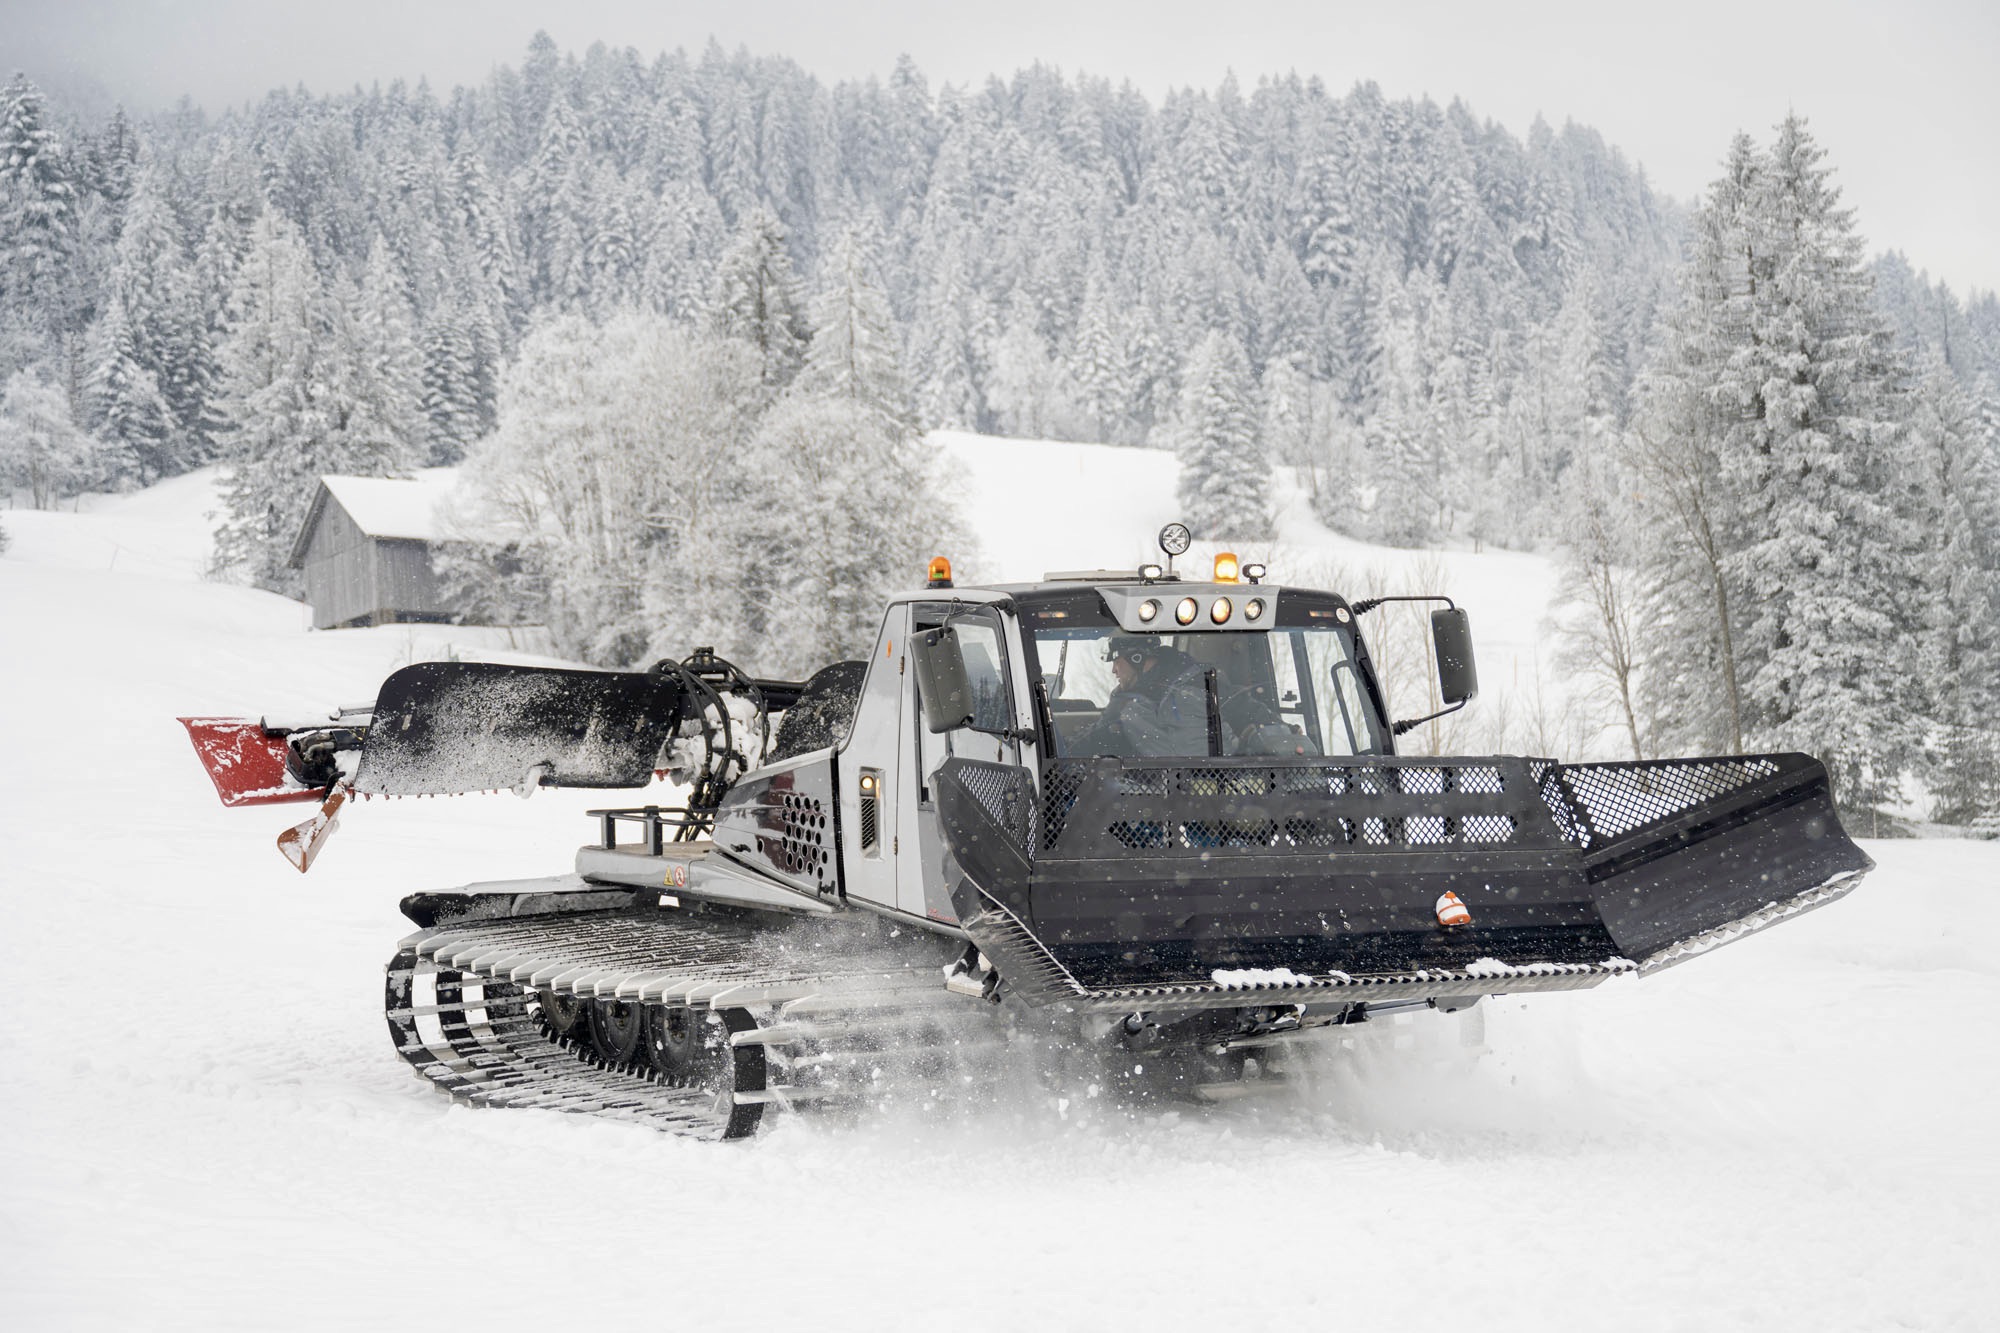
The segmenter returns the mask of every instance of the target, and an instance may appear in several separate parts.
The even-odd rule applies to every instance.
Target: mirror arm
[[[1349,604],[1350,611],[1357,618],[1384,604],[1394,602],[1441,602],[1449,609],[1456,609],[1456,603],[1447,595],[1395,595],[1360,599]]]
[[[1399,736],[1425,723],[1463,709],[1470,700],[1468,699],[1423,717],[1396,721],[1391,724],[1392,735]]]

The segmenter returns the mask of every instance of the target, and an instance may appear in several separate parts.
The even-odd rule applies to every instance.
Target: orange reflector
[[[1438,898],[1436,904],[1436,915],[1440,924],[1446,926],[1462,926],[1471,924],[1471,915],[1467,907],[1455,892],[1447,891]]]
[[[1237,583],[1239,579],[1239,563],[1236,554],[1228,552],[1221,552],[1215,557],[1214,566],[1213,583]]]
[[[934,588],[953,587],[951,563],[945,556],[936,556],[930,561],[928,569],[928,586]]]

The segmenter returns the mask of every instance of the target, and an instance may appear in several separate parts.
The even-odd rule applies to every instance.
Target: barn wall
[[[426,615],[443,614],[449,610],[443,600],[432,568],[428,544],[420,541],[375,539],[372,543],[378,608],[385,613]]]
[[[370,540],[335,499],[329,496],[304,554],[303,571],[306,598],[314,609],[314,628],[327,628],[348,623],[377,609]]]

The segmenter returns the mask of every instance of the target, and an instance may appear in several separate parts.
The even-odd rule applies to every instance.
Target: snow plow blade
[[[326,789],[306,786],[287,770],[288,736],[285,729],[268,727],[261,721],[233,718],[179,717],[224,806],[262,805],[323,799]]]
[[[1822,765],[1802,754],[1570,766],[1526,758],[1352,758],[1281,766],[1249,758],[1057,760],[1045,769],[1039,794],[1024,769],[950,759],[935,784],[953,904],[965,930],[1028,1002],[1117,1011],[1465,997],[1592,986],[1619,972],[1652,972],[1844,895],[1873,864],[1840,829]]]
[[[432,662],[402,668],[382,683],[353,785],[357,792],[386,795],[443,794],[505,789],[528,792],[537,786],[628,788],[650,783],[662,751],[682,717],[683,691],[674,679],[646,673],[619,673],[482,663]]]

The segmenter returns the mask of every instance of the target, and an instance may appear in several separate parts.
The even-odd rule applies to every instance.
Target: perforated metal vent
[[[797,876],[818,879],[823,878],[828,859],[827,842],[827,820],[824,805],[819,799],[793,791],[778,792],[779,846],[776,861],[780,869]]]

